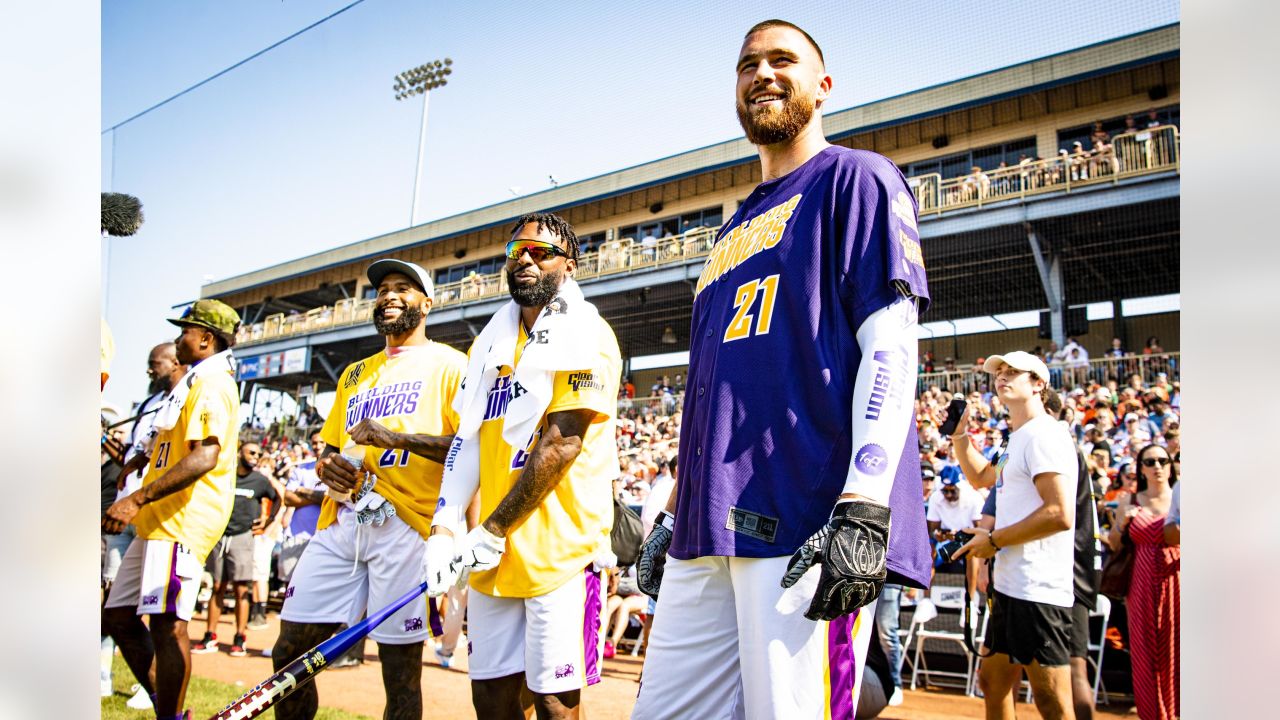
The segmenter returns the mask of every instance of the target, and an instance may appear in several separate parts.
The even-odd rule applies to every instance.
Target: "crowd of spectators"
[[[1146,553],[1139,562],[1156,568],[1146,573],[1138,564],[1130,591],[1123,602],[1114,602],[1109,642],[1113,649],[1131,651],[1134,695],[1141,717],[1167,717],[1176,704],[1179,550],[1180,507],[1174,492],[1180,471],[1180,386],[1158,362],[1144,365],[1144,371],[1124,374],[1125,364],[1092,366],[1123,373],[1074,372],[1071,359],[1084,349],[1070,342],[1066,347],[1034,352],[1046,360],[1063,406],[1062,419],[1083,455],[1097,510],[1097,536],[1107,541],[1106,555],[1119,551],[1120,539],[1136,516],[1145,523],[1132,541]],[[933,382],[924,387],[915,401],[921,464],[930,529],[939,543],[948,539],[972,517],[989,492],[968,483],[956,458],[955,440],[938,430],[953,397],[964,397],[973,410],[964,436],[992,463],[1006,450],[1011,432],[1008,411],[986,383],[979,383],[975,389],[953,392]],[[1107,352],[1108,357],[1132,357],[1117,340]],[[1145,354],[1161,354],[1158,338],[1151,337],[1146,344]],[[1160,526],[1170,527],[1161,539]]]
[[[1020,154],[1016,166],[1002,160],[994,169],[971,165],[969,172],[956,178],[957,182],[949,191],[949,203],[965,203],[1069,182],[1081,182],[1160,166],[1169,162],[1171,151],[1167,144],[1141,131],[1163,125],[1157,112],[1152,108],[1141,120],[1129,115],[1125,117],[1125,127],[1113,135],[1106,130],[1102,121],[1095,121],[1087,140],[1070,141],[1070,146],[1059,148],[1057,155],[1046,160],[1037,155]],[[1118,146],[1115,138],[1122,135],[1133,138]]]

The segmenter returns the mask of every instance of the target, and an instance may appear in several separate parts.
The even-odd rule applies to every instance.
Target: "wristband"
[[[988,532],[988,540],[992,546],[998,553],[1001,549],[1001,547],[995,543],[993,535],[994,531]]]
[[[660,525],[670,531],[674,531],[674,515],[663,510],[659,514],[655,520],[655,524]]]

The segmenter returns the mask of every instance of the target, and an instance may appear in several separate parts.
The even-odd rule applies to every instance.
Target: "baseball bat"
[[[423,582],[387,606],[358,623],[322,642],[258,685],[209,720],[247,720],[257,716],[313,679],[319,673],[395,612],[413,600],[427,589]]]

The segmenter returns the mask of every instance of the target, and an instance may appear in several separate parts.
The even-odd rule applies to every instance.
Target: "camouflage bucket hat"
[[[188,325],[203,327],[220,334],[229,341],[233,341],[240,324],[240,317],[234,309],[220,301],[212,299],[202,299],[189,306],[179,318],[170,318],[169,322],[180,327]]]

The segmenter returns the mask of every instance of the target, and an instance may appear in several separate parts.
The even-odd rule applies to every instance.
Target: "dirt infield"
[[[349,669],[329,669],[316,678],[321,704],[373,717],[381,717],[385,700],[374,642],[366,643],[365,664]],[[262,655],[262,650],[273,643],[278,631],[278,618],[272,613],[267,629],[249,631],[247,645],[249,657],[232,658],[223,645],[217,653],[193,655],[193,674],[237,685],[246,691],[271,674],[271,659]],[[442,668],[436,661],[433,653],[426,649],[423,669],[424,717],[447,719],[474,719],[464,653],[459,652],[451,669]],[[621,655],[605,661],[602,681],[584,692],[584,715],[592,720],[626,720],[629,716],[637,693],[642,658]],[[889,708],[879,716],[885,720],[948,720],[952,718],[983,718],[983,708],[981,699],[965,697],[956,691],[932,689],[905,692],[905,702],[901,707]],[[1127,717],[1130,707],[1113,706],[1094,715],[1101,719]],[[194,641],[202,637],[205,630],[204,618],[190,622],[190,635]],[[219,642],[228,642],[235,631],[225,620],[218,628]],[[1019,702],[1019,714],[1024,717],[1038,717],[1033,707]]]

